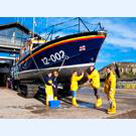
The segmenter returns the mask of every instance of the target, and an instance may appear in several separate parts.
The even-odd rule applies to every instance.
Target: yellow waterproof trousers
[[[105,91],[105,92],[107,95],[107,97],[110,103],[110,108],[116,109],[116,105],[115,96],[115,91]]]
[[[45,85],[46,99],[46,105],[48,106],[49,105],[49,101],[53,100],[53,96],[54,98],[53,93],[53,87],[48,85]]]

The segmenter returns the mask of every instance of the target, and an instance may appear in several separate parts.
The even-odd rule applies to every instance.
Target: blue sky
[[[87,18],[83,17],[82,19],[87,22],[92,23],[90,24],[95,24],[99,22],[104,26],[107,31],[108,34],[106,39],[100,51],[97,59],[96,64],[97,69],[101,69],[102,67],[114,62],[136,62],[136,56],[135,58],[136,50],[136,18],[124,17],[93,17]],[[47,18],[41,17],[37,17],[39,18],[36,18],[37,25],[35,27],[35,31],[40,34],[43,35],[44,35],[47,27],[51,25],[65,21],[70,19],[72,18],[68,18],[60,17],[61,18],[54,17],[50,18],[46,17]],[[16,17],[11,18],[5,17],[7,18],[0,18],[0,24],[10,23],[13,22],[17,22],[17,21],[24,25],[30,29],[32,29],[32,18],[20,17],[22,18]],[[62,34],[63,36],[63,33],[59,33]],[[67,24],[68,25],[72,23]]]

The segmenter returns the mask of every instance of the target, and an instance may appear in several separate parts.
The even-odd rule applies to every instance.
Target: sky
[[[15,0],[9,1],[5,0],[1,1],[1,5],[0,12],[1,16],[45,16],[79,16],[77,15],[84,16],[115,16],[121,16],[125,17],[128,16],[132,16],[136,17],[136,7],[135,9],[136,1],[134,0],[100,0],[85,0],[81,1],[77,0],[67,0],[69,1],[61,0],[55,0],[57,1],[49,0],[39,0],[37,3],[31,0],[27,0],[19,1]],[[40,130],[45,130],[47,135],[64,135],[68,136],[72,134],[75,135],[81,136],[90,134],[98,136],[100,135],[104,135],[106,136],[110,134],[110,136],[121,135],[125,136],[132,135],[136,134],[136,123],[134,119],[129,120],[118,120],[120,119],[112,120],[105,120],[89,119],[85,120],[81,119],[67,120],[56,119],[46,120],[42,119],[36,120],[25,119],[23,120],[19,120],[11,119],[13,120],[5,119],[7,120],[2,119],[0,125],[1,129],[1,133],[5,136],[16,136],[19,134],[20,136],[29,135],[37,136],[38,135],[43,135],[43,131]],[[131,62],[129,61],[135,62],[135,32],[136,18],[90,18],[92,22],[92,20],[100,20],[107,30],[108,32],[108,36],[100,51],[97,61],[96,66],[98,69],[114,61],[124,61]],[[0,18],[0,24],[17,21],[14,19],[5,18],[4,21]],[[31,22],[28,17],[26,22],[25,20],[25,25],[32,28]],[[55,133],[59,131],[57,130],[61,130],[61,133]],[[45,29],[46,24],[42,24]],[[53,21],[55,24],[56,20]],[[24,131],[22,131],[22,127]]]
[[[98,70],[109,64],[113,63],[114,62],[136,62],[136,56],[135,58],[136,50],[136,18],[134,17],[86,17],[82,17],[83,21],[84,21],[91,24],[96,24],[100,22],[107,32],[107,37],[104,43],[103,44],[98,56],[96,63],[96,67]],[[75,22],[73,21],[73,24],[72,23],[71,19],[73,19],[74,18],[62,17],[50,17],[52,18],[44,17],[38,17],[36,18],[35,19],[35,32],[41,35],[42,36],[44,36],[46,32],[50,30],[51,29],[46,29],[50,26],[64,21],[68,21],[69,22],[64,25],[70,27],[69,26],[73,25]],[[32,26],[33,18],[29,17],[11,17],[13,18],[5,17],[1,17],[0,20],[0,24],[4,24],[14,22],[19,22],[25,26],[32,30]],[[58,33],[62,35],[65,33],[69,33],[69,32],[65,30],[63,33],[61,32]],[[93,29],[93,27],[95,28],[96,26],[91,26],[88,24],[87,24],[89,28]],[[60,25],[59,27],[58,25],[58,30],[60,29]],[[74,28],[70,28],[73,29],[74,31]],[[62,28],[63,26],[63,25],[61,26]]]

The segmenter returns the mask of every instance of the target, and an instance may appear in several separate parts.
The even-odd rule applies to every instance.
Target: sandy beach
[[[88,86],[84,86],[79,89],[77,100],[78,100],[79,107],[73,107],[71,104],[71,95],[67,98],[62,98],[61,101],[61,107],[57,109],[52,109],[48,107],[44,104],[44,98],[36,98],[28,99],[21,96],[15,91],[2,87],[0,89],[0,101],[1,99],[0,108],[0,117],[1,119],[5,118],[10,119],[32,119],[30,118],[37,119],[92,119],[121,118],[136,118],[136,90],[132,89],[128,90],[122,89],[117,89],[116,93],[117,109],[117,113],[114,115],[110,115],[106,114],[106,110],[108,107],[108,102],[106,97],[104,93],[100,89],[100,93],[103,100],[103,105],[100,109],[96,109],[94,106],[95,101],[96,101],[94,96],[93,94],[93,90]]]

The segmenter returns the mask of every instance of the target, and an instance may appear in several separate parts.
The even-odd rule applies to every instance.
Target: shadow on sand
[[[96,108],[94,103],[84,101],[82,100],[78,100],[77,98],[77,102],[79,106],[76,108],[81,109],[83,108],[88,109],[93,109],[98,110],[104,112],[106,112],[106,109],[102,107],[100,108]],[[65,108],[63,109],[68,108],[74,107],[72,105],[72,98],[66,97],[60,97],[58,98],[61,102],[61,104],[60,108],[62,109]],[[43,104],[45,105],[45,99],[46,99],[44,95],[36,95],[34,98],[39,101]],[[18,93],[17,93],[19,96],[25,98],[25,95]],[[32,111],[35,113],[35,112],[38,113],[36,111]],[[53,109],[51,108],[47,107],[50,109]],[[42,109],[42,111],[44,110],[46,109]],[[56,109],[58,109],[57,107]]]

